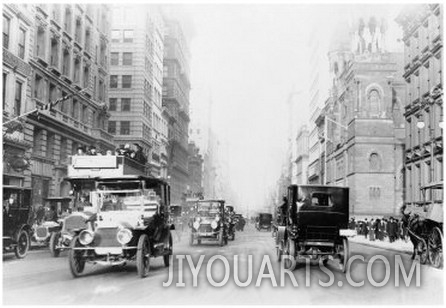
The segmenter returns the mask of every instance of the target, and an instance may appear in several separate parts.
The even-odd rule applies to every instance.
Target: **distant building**
[[[164,46],[163,41],[163,33],[164,29],[162,17],[158,7],[147,5],[138,5],[118,4],[113,6],[113,12],[111,36],[111,56],[109,108],[111,115],[108,129],[109,133],[114,135],[116,147],[127,144],[137,143],[142,149],[147,159],[148,173],[153,176],[167,178],[167,152],[166,148],[168,135],[167,119],[163,116],[162,93],[163,68],[162,63]]]
[[[349,38],[334,40],[329,53],[330,70],[333,76],[333,85],[330,98],[325,107],[324,120],[327,134],[325,138],[326,157],[326,184],[331,185],[344,185],[350,187],[350,213],[358,217],[392,215],[398,215],[399,209],[403,202],[403,165],[404,135],[403,100],[405,96],[405,85],[401,77],[402,65],[402,54],[388,52],[385,45],[387,30],[385,20],[372,16],[365,19],[359,18],[354,27],[346,26],[345,33],[353,33]]]
[[[307,184],[308,178],[308,146],[309,132],[306,125],[305,125],[300,128],[297,134],[296,143],[296,157],[295,162],[296,170],[295,174],[292,175],[296,177],[291,181],[296,184]]]
[[[189,175],[188,188],[188,193],[187,191],[188,196],[195,197],[203,196],[203,157],[199,152],[199,148],[191,141],[188,146],[189,155],[188,156],[188,171]]]
[[[78,147],[95,146],[100,152],[113,148],[112,137],[106,130],[109,115],[106,110],[109,56],[110,12],[109,5],[75,4],[5,4],[3,7],[3,87],[4,121],[73,93],[71,98],[59,104],[52,109],[28,116],[22,132],[13,132],[11,136],[18,146],[14,150],[10,147],[5,147],[4,157],[11,155],[16,158],[26,151],[26,161],[30,162],[26,170],[19,165],[22,158],[11,164],[12,160],[7,159],[3,183],[16,184],[21,182],[30,183],[33,190],[33,205],[37,206],[50,196],[67,196],[71,186],[66,181],[68,156],[75,153]],[[19,170],[24,170],[23,175],[18,176]],[[8,143],[8,137],[4,137],[4,143]],[[82,88],[85,92],[79,93]]]
[[[179,19],[175,19],[171,11],[167,11],[163,13],[165,27],[164,38],[163,84],[162,101],[162,105],[168,121],[169,141],[168,155],[169,162],[168,171],[168,175],[171,187],[171,201],[179,204],[187,192],[188,175],[188,129],[190,120],[189,115],[189,95],[190,91],[189,68],[189,38],[185,32],[185,25]]]
[[[405,143],[406,147],[404,159],[405,175],[405,204],[422,206],[427,202],[443,203],[443,190],[436,191],[432,194],[428,193],[424,197],[420,188],[438,184],[443,185],[443,86],[442,78],[443,70],[442,56],[442,44],[443,8],[442,4],[418,4],[407,6],[398,17],[397,21],[401,26],[404,32],[403,40],[405,45],[404,58],[404,75],[407,90],[405,102],[405,120],[406,124]]]

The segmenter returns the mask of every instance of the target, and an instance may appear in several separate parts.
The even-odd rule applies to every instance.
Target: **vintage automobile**
[[[257,220],[256,227],[258,231],[260,231],[264,229],[268,230],[266,231],[271,231],[272,229],[272,222],[273,218],[272,214],[268,213],[260,213],[258,217],[258,222]]]
[[[91,156],[81,155],[70,157],[67,180],[72,186],[75,198],[80,199],[88,193],[92,215],[86,228],[75,231],[68,254],[69,266],[71,273],[74,277],[82,276],[87,264],[92,264],[116,266],[135,261],[138,275],[142,278],[148,276],[150,269],[150,258],[162,256],[165,266],[169,266],[173,248],[171,232],[175,226],[169,223],[170,186],[163,180],[147,176],[147,170],[145,166],[127,157],[118,155],[100,156]],[[85,213],[87,209],[85,204],[78,207]]]
[[[30,247],[30,240],[32,231],[31,226],[32,214],[31,193],[31,189],[9,185],[3,185],[3,252],[9,252],[14,251],[17,258],[25,258]]]
[[[78,232],[71,242],[71,249],[69,253],[69,262],[72,275],[76,278],[82,274],[86,262],[105,265],[122,265],[129,261],[136,261],[138,275],[142,278],[149,274],[150,266],[150,257],[163,257],[165,266],[169,266],[173,245],[171,233],[174,226],[168,223],[169,217],[169,186],[161,180],[142,176],[136,177],[128,176],[124,178],[98,179],[98,190],[91,192],[92,205],[96,210],[96,217],[92,218],[93,226]]]
[[[189,244],[192,246],[196,240],[198,244],[201,244],[202,239],[212,240],[217,241],[220,246],[226,245],[228,240],[227,231],[227,227],[225,220],[224,200],[201,200],[197,202],[197,211],[191,221],[190,226],[191,231]]]
[[[45,219],[41,222],[36,221],[33,227],[34,232],[32,238],[33,241],[39,244],[44,245],[49,245],[52,233],[60,231],[61,227],[62,220],[57,218],[57,221],[52,221],[50,217],[44,217]],[[58,213],[62,213],[68,208],[71,197],[50,197],[45,199],[46,203],[44,208],[50,209],[54,209]],[[50,215],[47,211],[45,216]]]
[[[283,255],[287,255],[297,258],[299,257],[308,258],[312,261],[321,261],[327,264],[329,256],[338,261],[343,272],[347,270],[346,266],[349,256],[348,236],[354,236],[354,230],[348,230],[349,212],[349,191],[348,187],[312,185],[292,185],[288,187],[288,204],[290,217],[285,226],[278,226],[277,239],[276,238],[278,259],[281,261]]]

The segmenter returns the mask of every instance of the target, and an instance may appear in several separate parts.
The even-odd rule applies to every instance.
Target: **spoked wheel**
[[[441,231],[438,227],[434,227],[432,230],[431,234],[429,235],[428,244],[428,253],[429,261],[432,265],[433,267],[437,268],[441,268],[443,265],[443,249],[442,251],[443,243],[443,236]]]
[[[15,253],[16,257],[20,259],[25,257],[26,256],[30,246],[30,242],[29,233],[25,230],[22,229],[19,233],[17,239],[17,245],[15,248]]]
[[[150,245],[148,237],[146,234],[142,234],[139,238],[138,242],[136,258],[137,269],[138,275],[142,278],[147,277],[149,273],[150,269]]]
[[[295,241],[289,238],[288,238],[287,242],[286,240],[285,250],[283,253],[284,255],[288,255],[293,258],[297,257],[296,256],[296,250]],[[287,258],[287,259],[284,260],[284,266],[286,269],[290,269],[292,266],[292,260],[291,260]]]
[[[347,269],[347,265],[349,257],[349,245],[348,240],[347,238],[343,238],[343,242],[341,247],[341,245],[338,246],[338,251],[340,266],[341,271],[344,273],[346,273]]]
[[[60,253],[60,249],[56,248],[59,244],[60,236],[61,238],[61,233],[59,232],[54,232],[51,234],[49,246],[50,247],[50,251],[53,257],[58,257]]]
[[[420,263],[425,265],[428,259],[428,247],[425,241],[418,241],[417,248],[417,252],[419,256]]]
[[[192,246],[194,245],[194,236],[192,232],[190,234],[189,241],[189,245]]]
[[[173,243],[171,234],[169,231],[169,245],[167,249],[167,253],[163,255],[164,265],[167,267],[169,267],[170,263],[170,256],[172,255],[173,251]]]
[[[227,244],[227,240],[225,240],[224,235],[223,228],[221,228],[218,235],[218,242],[219,246],[224,246],[225,244],[226,242]]]
[[[277,261],[280,262],[282,261],[283,251],[284,248],[283,241],[281,241],[277,244],[276,251]]]
[[[72,240],[71,245],[71,249],[69,250],[68,259],[71,272],[74,278],[80,277],[82,273],[84,270],[86,261],[85,260],[83,256],[84,251],[82,250],[77,250],[74,248],[81,247],[81,243],[80,245],[78,236],[77,236]]]

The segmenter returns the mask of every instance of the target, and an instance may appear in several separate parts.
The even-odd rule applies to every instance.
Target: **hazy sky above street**
[[[314,27],[324,27],[330,31],[337,19],[348,19],[346,5],[274,4],[252,4],[185,5],[185,10],[192,16],[195,32],[190,48],[191,54],[191,76],[192,90],[191,94],[192,122],[206,123],[208,103],[212,100],[212,128],[227,149],[219,153],[220,159],[226,160],[233,189],[239,192],[240,201],[251,208],[264,206],[265,195],[275,184],[280,175],[287,150],[288,125],[287,102],[289,94],[304,91],[294,97],[298,104],[298,114],[293,115],[299,125],[304,123],[309,119],[308,108],[308,92],[310,77],[308,41]],[[392,16],[401,9],[394,4],[381,7]],[[368,7],[350,6],[350,11],[368,11]]]

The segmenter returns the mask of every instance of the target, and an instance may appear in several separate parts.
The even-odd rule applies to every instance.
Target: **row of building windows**
[[[129,65],[133,65],[133,53],[129,52],[123,52],[122,55],[122,65],[126,66]],[[112,52],[111,55],[111,65],[120,65],[119,58],[120,53],[116,52]]]
[[[10,44],[12,40],[11,29],[11,20],[12,19],[7,16],[3,15],[3,29],[2,27],[3,37],[2,46],[6,49],[10,50]],[[17,56],[22,59],[25,59],[25,54],[26,42],[27,32],[24,28],[20,27],[18,30],[17,38],[18,36],[17,45]]]
[[[425,185],[435,182],[443,180],[443,164],[442,159],[438,160],[439,159],[433,159],[433,166],[431,166],[432,161],[430,158],[419,163],[407,165],[405,173],[406,185],[406,202],[419,202],[424,201],[424,197],[427,200],[432,200],[432,196],[423,196],[420,188]],[[435,200],[442,200],[442,193],[439,189],[438,195],[434,195],[433,198]]]
[[[113,134],[111,135],[116,135],[118,130],[117,126],[119,122],[119,134],[122,135],[130,135],[130,121],[109,121],[108,126],[108,133]]]
[[[121,98],[120,100],[121,106],[120,110],[123,111],[131,111],[131,98]],[[109,101],[109,110],[112,111],[117,111],[118,109],[118,98],[110,98]]]
[[[132,88],[132,75],[122,75],[121,78],[122,83],[121,84],[121,88]],[[110,88],[118,88],[119,78],[119,76],[117,75],[110,75]]]
[[[117,42],[132,43],[134,39],[134,31],[132,30],[112,30],[111,33],[111,38],[112,42]]]

